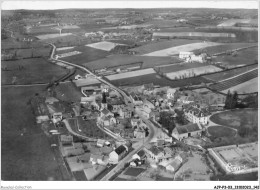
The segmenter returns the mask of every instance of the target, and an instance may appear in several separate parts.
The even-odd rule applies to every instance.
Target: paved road
[[[137,113],[142,120],[146,123],[149,129],[149,133],[148,137],[143,140],[145,141],[140,141],[133,145],[134,150],[131,152],[117,164],[118,165],[114,168],[100,180],[104,181],[108,181],[112,176],[123,168],[125,164],[126,163],[130,161],[132,156],[140,150],[152,140],[155,134],[155,130],[156,128],[148,119],[144,118],[141,114]],[[130,106],[133,110],[134,108],[134,106],[131,100],[128,96],[124,91],[105,80],[100,77],[97,76],[92,72],[88,69],[82,66],[68,62],[61,60],[53,58],[56,48],[54,44],[48,44],[50,45],[54,48],[53,49],[50,60],[51,59],[55,61],[59,61],[68,65],[75,66],[73,67],[79,68],[86,72],[90,74],[95,78],[101,82],[108,85],[109,86],[113,89],[119,92],[124,98],[126,105]]]

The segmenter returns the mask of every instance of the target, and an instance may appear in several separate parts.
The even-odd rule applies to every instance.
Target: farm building
[[[138,128],[134,130],[134,137],[137,138],[145,138],[145,134],[146,134],[145,130],[141,129],[142,128]]]
[[[125,145],[120,145],[119,147],[114,150],[114,151],[109,154],[109,162],[113,164],[117,164],[126,154],[128,151],[128,147]]]
[[[69,135],[60,135],[60,141],[62,145],[72,145],[73,140],[73,136]]]
[[[106,117],[110,116],[114,116],[114,114],[109,111],[109,110],[105,108],[101,110],[103,111],[100,112],[101,116],[100,114],[101,118],[104,116]]]
[[[177,101],[183,104],[188,104],[194,102],[194,97],[190,96],[181,96]]]
[[[208,121],[210,114],[209,110],[206,106],[206,108],[201,108],[197,106],[190,106],[189,108],[185,109],[184,108],[184,112],[186,119],[193,123],[207,124],[208,122]]]
[[[105,140],[101,139],[98,139],[97,142],[97,146],[99,147],[103,147],[105,144]]]
[[[62,121],[62,113],[60,112],[55,112],[57,113],[53,113],[52,118],[52,120],[54,124],[59,122]]]
[[[170,152],[165,151],[165,149],[161,147],[153,146],[152,147],[148,149],[146,148],[144,148],[144,150],[149,156],[151,158],[157,163],[167,160],[169,160],[172,156],[172,155],[168,153]]]
[[[53,97],[47,97],[45,101],[46,104],[54,104],[54,102],[59,102],[59,100]]]
[[[131,122],[132,127],[133,127],[137,126],[140,121],[141,121],[140,118],[132,118],[130,122]]]
[[[108,98],[107,101],[108,106],[109,104],[108,109],[112,109],[110,111],[114,113],[116,112],[120,112],[118,111],[123,107],[124,103],[122,99],[116,98]]]
[[[199,136],[201,135],[202,129],[201,125],[198,123],[193,123],[195,124],[190,124],[181,126],[177,126],[173,129],[172,133],[172,137],[173,137],[178,140],[182,140],[182,139],[190,137]]]

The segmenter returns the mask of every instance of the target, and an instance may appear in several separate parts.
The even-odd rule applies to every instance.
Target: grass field
[[[215,123],[220,125],[227,126],[237,129],[242,125],[246,127],[246,126],[253,127],[251,126],[257,124],[258,120],[258,110],[252,109],[240,109],[242,110],[237,110],[227,111],[215,114],[210,117],[210,121],[211,120]]]
[[[235,76],[250,70],[258,67],[258,65],[256,64],[252,65],[246,67],[238,68],[226,71],[220,72],[221,73],[210,74],[202,77],[204,77],[204,78],[218,82],[218,81],[227,79],[231,77]]]
[[[1,84],[11,84],[14,80],[16,84],[38,83],[46,83],[50,82],[54,79],[56,78],[57,79],[62,76],[66,74],[66,70],[54,64],[50,63],[44,59],[42,58],[36,58],[32,59],[26,59],[14,61],[2,61],[1,68],[6,67],[8,71],[2,71],[1,74]],[[23,66],[25,68],[20,70],[19,70],[19,66]]]
[[[166,56],[177,55],[181,52],[192,51],[198,49],[204,48],[207,47],[220,45],[220,43],[210,42],[196,42],[198,43],[194,43],[183,45],[178,46],[164,49],[162,50],[156,51],[146,54],[142,55],[145,56]]]
[[[161,67],[159,69],[160,72],[164,73],[168,73],[180,71],[194,68],[207,66],[209,64],[198,63],[194,62],[196,63],[189,63],[177,64]]]
[[[81,52],[83,53],[74,56],[63,58],[62,59],[62,60],[70,62],[81,65],[85,65],[85,63],[96,60],[101,59],[109,55],[109,52],[93,48],[85,46],[80,46],[76,47],[72,50]],[[104,68],[104,66],[100,68]]]
[[[231,137],[235,136],[236,132],[233,130],[227,127],[223,126],[209,126],[211,127],[207,128],[208,132],[211,136],[218,137]]]
[[[95,61],[89,62],[85,64],[83,64],[91,69],[100,69],[105,68],[118,66],[123,65],[127,65],[132,63],[143,62],[142,67],[143,69],[147,68],[151,68],[155,66],[168,64],[180,62],[177,58],[171,57],[149,57],[141,56],[123,55],[115,55],[102,59],[100,59]]]
[[[227,20],[218,25],[219,26],[233,26],[237,23],[246,23],[257,24],[258,22],[258,20],[256,19],[230,19],[228,20]]]
[[[29,181],[62,180],[61,175],[59,172],[58,166],[54,158],[48,139],[41,130],[39,126],[36,125],[35,118],[32,114],[30,106],[26,104],[31,96],[42,91],[44,87],[2,87],[2,91],[1,95],[2,101],[1,107],[2,111],[1,116],[1,179],[7,181]],[[23,136],[20,135],[23,131]]]
[[[255,48],[251,48],[243,50],[244,51],[239,51],[237,52],[237,56],[228,55],[224,55],[218,56],[217,57],[212,59],[213,62],[222,62],[223,65],[231,66],[238,65],[246,65],[255,63],[258,59],[258,49],[256,46]]]
[[[207,47],[202,49],[196,50],[193,52],[196,54],[202,52],[200,51],[206,52],[206,53],[211,55],[214,54],[223,52],[239,48],[247,47],[255,45],[257,45],[257,43],[226,43],[228,44],[224,44],[217,46]]]
[[[153,37],[198,37],[215,38],[222,37],[235,38],[236,36],[235,34],[231,33],[216,33],[200,32],[155,32],[154,34],[153,32]]]
[[[201,42],[200,40],[193,40],[180,39],[176,39],[172,40],[162,41],[157,42],[153,42],[146,45],[141,46],[130,50],[135,51],[141,54],[145,54],[160,50],[177,46],[188,44],[194,43]]]

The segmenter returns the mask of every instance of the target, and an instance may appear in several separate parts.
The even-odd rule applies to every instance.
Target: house
[[[145,152],[144,150],[140,150],[140,151],[132,156],[132,160],[139,159],[137,160],[142,160],[146,157]]]
[[[174,99],[174,94],[175,96],[176,89],[172,88],[168,88],[170,89],[167,89],[167,98],[170,99]]]
[[[195,98],[192,96],[180,96],[180,97],[177,101],[184,104],[188,104],[194,102]]]
[[[130,166],[134,167],[142,165],[144,162],[144,160],[134,159],[136,160],[134,160],[130,162]]]
[[[46,104],[54,104],[55,102],[59,102],[59,100],[53,97],[47,97],[45,101]]]
[[[89,161],[93,164],[91,165],[98,164],[98,160],[103,160],[103,157],[105,156],[98,154],[91,154],[90,156],[90,160]]]
[[[143,102],[140,96],[139,96],[133,92],[130,93],[130,98],[133,103],[133,104],[138,105],[144,104],[143,103]]]
[[[143,108],[138,108],[139,113],[141,114],[148,119],[150,116],[150,114],[152,110],[150,108],[146,107],[141,107]]]
[[[106,127],[115,125],[116,124],[116,120],[113,116],[109,115],[110,116],[104,116],[100,118],[100,122],[102,126]]]
[[[209,117],[211,114],[209,110],[209,108],[205,107],[207,108],[201,108],[197,105],[192,105],[194,106],[191,106],[186,109],[184,109],[184,112],[186,119],[193,123],[207,124],[208,122]]]
[[[108,107],[112,113],[116,113],[120,111],[119,110],[124,106],[124,101],[122,99],[116,98],[108,98],[107,101]]]
[[[132,118],[130,122],[131,122],[132,127],[133,127],[137,126],[140,121],[141,121],[140,118]]]
[[[166,166],[166,170],[170,172],[175,172],[181,167],[181,163],[182,163],[180,160],[176,159],[174,159],[171,163]]]
[[[117,164],[126,154],[128,151],[128,147],[125,145],[121,145],[109,154],[109,162],[113,164]]]
[[[109,110],[105,108],[101,110],[103,111],[100,112],[101,119],[104,115],[106,117],[110,116],[114,116],[114,114],[109,111]]]
[[[195,55],[194,54],[193,52],[180,52],[179,55],[180,60],[181,59],[185,59],[191,56],[191,55]]]
[[[185,138],[197,136],[201,136],[201,133],[203,129],[202,128],[200,124],[198,123],[192,123],[190,124],[181,126],[177,126],[173,129],[172,133],[172,137],[173,137],[178,140],[181,140]]]
[[[148,149],[146,148],[144,148],[144,150],[149,156],[151,158],[157,163],[162,161],[162,159],[164,156],[163,148],[155,146],[152,146],[152,147]]]
[[[145,130],[141,129],[142,128],[138,128],[134,130],[134,137],[137,138],[145,138],[146,133]]]
[[[97,146],[99,147],[103,147],[105,143],[105,140],[101,139],[98,139],[97,142]]]
[[[151,111],[149,115],[149,119],[150,118],[155,121],[159,121],[160,117],[160,112],[158,111],[153,110],[155,111]]]
[[[121,118],[131,118],[132,114],[132,111],[129,107],[125,106],[120,108],[118,113]]]
[[[85,153],[84,149],[82,148],[75,148],[72,146],[64,146],[62,147],[61,148],[61,152],[63,157],[68,157],[81,155]]]
[[[52,116],[52,120],[54,124],[58,123],[58,122],[62,121],[62,112],[55,112],[57,113],[53,113]]]
[[[206,57],[202,55],[194,55],[194,54],[186,58],[185,62],[191,63],[194,62],[204,63],[206,61]]]
[[[154,104],[147,100],[144,100],[143,103],[143,108],[154,109],[155,109],[155,108]]]

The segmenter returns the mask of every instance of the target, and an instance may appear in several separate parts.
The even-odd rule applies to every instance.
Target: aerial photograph
[[[50,10],[36,1],[22,5],[20,1],[8,1],[2,4],[1,13],[1,181],[129,181],[258,181],[258,1],[253,2],[253,6],[246,6],[250,3],[243,0],[244,6],[239,7],[236,1],[229,1],[225,8],[215,7],[216,1],[206,2],[194,1],[195,7],[186,2],[186,7],[178,7],[178,2],[166,4],[157,1],[156,7],[151,7],[146,3],[142,3],[142,7],[138,8],[138,2],[132,1],[133,7],[118,8],[116,2],[107,3],[99,1],[100,7],[91,7],[85,2],[69,2],[66,7],[64,2],[48,2]],[[250,189],[260,189],[252,185]]]

